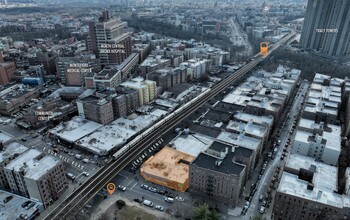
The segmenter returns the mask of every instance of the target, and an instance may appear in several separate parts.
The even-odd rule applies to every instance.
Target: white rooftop
[[[29,149],[25,146],[17,142],[13,142],[5,146],[3,151],[0,151],[0,163],[1,163],[6,160],[6,159],[15,155],[16,154],[21,154]]]
[[[104,125],[91,121],[87,120],[79,116],[73,117],[70,121],[62,123],[57,126],[49,131],[49,133],[56,135],[62,139],[72,143],[89,134],[102,127]]]
[[[49,170],[58,165],[60,161],[59,159],[52,156],[45,156],[39,159],[35,159],[37,158],[43,154],[43,153],[38,150],[34,149],[30,149],[21,155],[10,162],[5,168],[5,169],[12,170],[16,172],[23,170],[25,174],[24,175],[25,177],[36,180],[41,178],[40,177],[42,176]]]
[[[229,121],[229,122],[226,128],[228,130],[236,131],[241,132],[245,132],[248,134],[249,134],[262,138],[266,135],[267,131],[268,130],[266,126],[262,126],[257,124],[255,124],[252,122],[246,122],[248,123],[233,121]]]
[[[273,122],[273,117],[271,116],[261,116],[253,115],[248,113],[240,112],[242,111],[237,111],[236,113],[235,111],[234,117],[235,119],[247,122],[252,121],[255,123],[260,124],[271,126],[272,126]]]
[[[92,133],[75,142],[81,147],[89,151],[95,153],[99,155],[105,155],[109,152],[115,148],[120,146],[126,143],[129,138],[151,124],[158,120],[161,116],[166,114],[168,112],[161,110],[157,109],[146,115],[141,115],[133,119],[121,118],[118,119],[109,124],[99,128]]]
[[[307,190],[307,181],[299,179],[297,175],[286,172],[283,172],[277,191],[294,196],[309,200],[314,201],[336,207],[343,208],[343,198],[341,195],[333,193],[333,190],[337,190],[337,169],[336,167],[319,162],[317,162],[312,158],[296,154],[290,154],[285,166],[297,170],[301,169],[299,168],[309,169],[312,164],[316,167],[316,171],[313,178],[314,190]]]
[[[254,138],[246,136],[243,134],[242,133],[240,134],[231,133],[231,132],[222,131],[217,138],[219,140],[229,143],[256,151],[256,150],[259,146],[261,144],[261,140]]]
[[[173,140],[172,142],[175,149],[193,156],[196,157],[202,152],[208,149],[214,141],[215,140],[207,136],[196,133],[197,134],[189,135],[182,135]]]
[[[26,174],[25,177],[27,177],[31,179],[38,180],[50,170],[59,165],[60,161],[58,158],[48,155],[39,160],[32,160],[28,165],[28,163],[26,164],[30,167],[26,170]]]
[[[14,136],[1,132],[0,135],[0,142],[4,143],[12,139],[13,137]]]

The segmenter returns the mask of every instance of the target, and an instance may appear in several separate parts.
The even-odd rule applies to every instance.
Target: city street
[[[238,46],[244,46],[245,48],[245,54],[242,55],[250,56],[253,55],[253,49],[248,39],[248,35],[246,34],[244,30],[241,29],[240,25],[236,22],[234,18],[231,18],[229,21],[230,30],[229,32],[229,36],[231,41],[233,45]]]
[[[283,152],[283,149],[287,142],[287,141],[291,134],[290,135],[291,128],[292,130],[293,123],[298,114],[301,109],[301,104],[305,97],[308,90],[308,83],[303,82],[299,88],[299,92],[296,96],[294,100],[289,114],[291,116],[288,118],[286,118],[285,123],[281,132],[279,140],[281,141],[278,147],[278,151],[274,159],[269,162],[263,175],[260,181],[263,184],[259,184],[256,192],[250,204],[249,208],[244,216],[240,216],[241,219],[251,219],[254,215],[259,214],[259,212],[262,202],[259,201],[259,197],[267,192],[272,178],[277,167],[279,166],[282,168],[285,162],[286,158],[282,160],[280,159]],[[273,206],[273,203],[270,204],[266,205],[270,207],[265,211],[267,219],[272,219],[271,214]],[[287,151],[290,152],[290,145]]]

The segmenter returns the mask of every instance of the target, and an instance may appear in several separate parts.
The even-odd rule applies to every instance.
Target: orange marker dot
[[[108,183],[107,187],[107,191],[108,191],[110,195],[114,193],[112,192],[114,192],[116,188],[115,184],[111,183]]]

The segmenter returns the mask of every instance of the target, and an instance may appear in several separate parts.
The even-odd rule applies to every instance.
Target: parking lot
[[[174,215],[178,214],[182,216],[188,214],[189,216],[192,212],[194,199],[189,193],[185,192],[179,192],[175,190],[171,189],[149,182],[145,181],[140,175],[139,171],[134,174],[130,172],[124,170],[111,180],[116,186],[120,185],[126,187],[125,191],[118,189],[114,192],[120,195],[125,198],[132,200],[136,203],[142,203],[147,200],[153,203],[152,207],[147,207],[154,210],[157,205],[163,208],[165,212]],[[171,198],[167,203],[166,198]]]

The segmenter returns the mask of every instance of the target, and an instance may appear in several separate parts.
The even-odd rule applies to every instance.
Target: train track
[[[243,76],[247,73],[262,61],[281,45],[295,35],[291,34],[274,45],[270,50],[267,56],[261,56],[250,62],[238,70],[233,74],[213,86],[207,96],[203,96],[191,105],[190,105],[183,109],[180,113],[169,119],[165,125],[157,127],[151,132],[147,134],[143,137],[142,141],[138,142],[121,156],[117,159],[111,161],[102,168],[97,173],[92,176],[74,191],[62,202],[43,218],[45,220],[51,220],[74,219],[74,215],[95,195],[103,188],[104,188],[111,179],[123,169],[141,152],[145,150],[156,140],[166,133],[208,101],[217,95]]]

